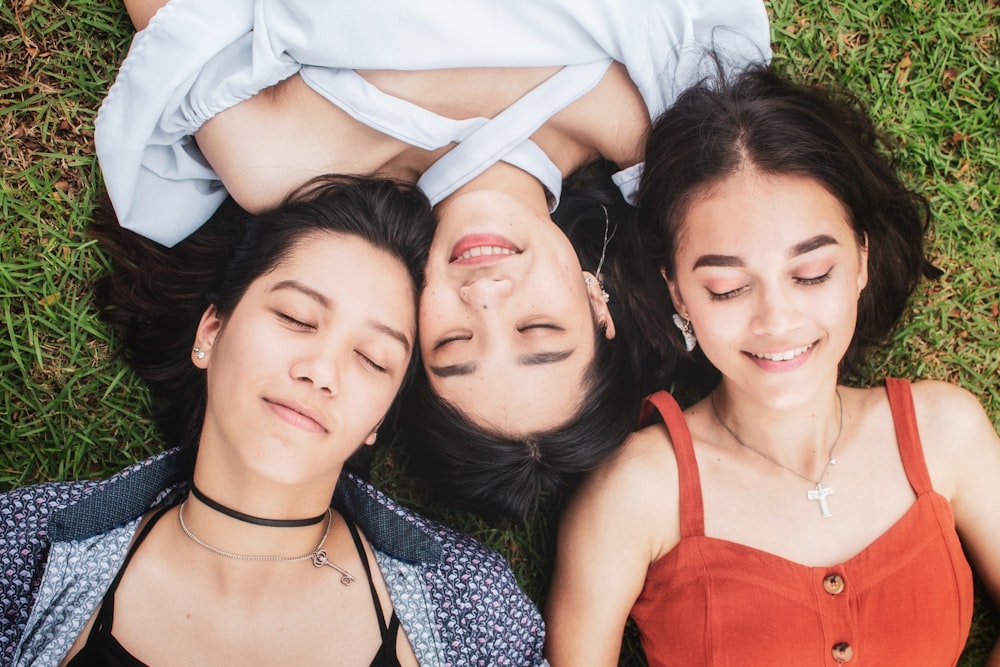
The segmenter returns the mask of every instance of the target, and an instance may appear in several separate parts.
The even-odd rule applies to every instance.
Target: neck
[[[776,407],[767,405],[730,387],[724,381],[712,396],[720,421],[721,436],[726,440],[725,427],[729,428],[743,443],[763,452],[777,461],[815,479],[821,475],[829,460],[831,447],[838,439],[843,427],[841,402],[836,384],[812,399],[790,407]]]
[[[327,531],[333,529],[333,520],[337,515],[328,511],[324,513],[321,521],[313,525],[278,529],[234,520],[189,496],[177,510],[183,513],[184,528],[197,537],[185,536],[198,545],[198,551],[223,568],[228,567],[233,559],[209,553],[212,549],[205,548],[203,543],[221,551],[248,556],[265,556],[281,558],[297,558],[314,551]],[[266,564],[272,561],[262,560]],[[252,558],[246,560],[259,560]]]
[[[439,213],[443,215],[454,200],[465,194],[488,191],[500,191],[519,201],[525,206],[538,211],[549,217],[547,196],[545,189],[539,181],[525,171],[503,162],[499,162],[491,166],[443,200],[438,206]]]
[[[293,528],[314,525],[322,521],[328,512],[326,511],[315,516],[298,519],[278,519],[263,517],[247,514],[218,502],[203,492],[192,482],[190,493],[192,497],[202,504],[232,519],[253,525],[275,528]]]

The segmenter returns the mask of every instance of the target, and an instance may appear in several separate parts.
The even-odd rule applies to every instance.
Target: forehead
[[[576,412],[582,398],[589,359],[593,356],[592,352],[566,364],[532,367],[485,368],[475,375],[462,378],[431,379],[432,387],[441,398],[450,403],[478,427],[515,437],[556,428],[568,421]]]
[[[405,324],[408,331],[415,327],[415,290],[412,277],[400,259],[356,236],[329,232],[315,232],[304,235],[295,242],[269,272],[255,280],[250,289],[268,291],[281,282],[293,280],[336,302],[353,303],[359,308]]]
[[[761,248],[782,250],[816,234],[826,234],[841,239],[853,238],[854,234],[846,207],[819,182],[809,177],[783,174],[764,174],[751,168],[735,173],[695,194],[685,213],[678,241],[678,253],[701,252],[712,246],[737,255]]]

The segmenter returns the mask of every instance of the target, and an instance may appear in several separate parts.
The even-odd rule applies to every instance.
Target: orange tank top
[[[753,548],[704,535],[704,514],[699,476],[692,440],[683,413],[670,395],[662,391],[646,399],[662,416],[673,442],[679,470],[681,538],[676,547],[649,567],[644,587],[631,612],[650,666],[669,665],[870,666],[900,665],[955,666],[964,647],[971,622],[973,598],[972,575],[955,530],[950,504],[932,489],[917,429],[909,382],[888,378],[886,382],[901,460],[917,500],[899,520],[871,544],[846,562],[828,567],[808,567]]]

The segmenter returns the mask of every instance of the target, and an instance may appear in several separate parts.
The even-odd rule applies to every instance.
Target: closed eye
[[[471,334],[461,334],[446,337],[437,341],[433,349],[437,350],[449,344],[460,341],[466,341],[471,340]]]
[[[287,314],[280,311],[274,311],[278,319],[283,323],[293,328],[305,331],[312,330],[315,328],[313,325],[305,323]]]
[[[718,293],[708,290],[711,301],[725,301],[736,297],[745,292],[748,288],[748,286],[741,286],[741,287],[721,293]]]
[[[380,373],[386,373],[387,369],[374,361],[368,356],[361,352],[355,352],[358,356],[365,365],[375,372]]]
[[[526,325],[517,328],[517,331],[521,333],[532,330],[541,330],[564,331],[564,328],[551,323],[534,323]]]
[[[801,285],[816,285],[825,282],[831,278],[832,268],[825,273],[821,275],[813,277],[795,277],[795,282]]]

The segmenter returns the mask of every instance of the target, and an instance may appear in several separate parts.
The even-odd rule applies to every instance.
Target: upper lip
[[[267,402],[278,405],[298,413],[307,418],[313,421],[321,427],[324,431],[328,430],[319,412],[315,410],[308,408],[297,402],[288,399],[264,398]]]
[[[480,233],[467,235],[459,239],[453,247],[449,256],[449,262],[468,261],[474,257],[488,257],[489,261],[519,254],[521,250],[518,246],[505,237],[495,234]],[[472,257],[462,258],[462,254],[473,253]]]

